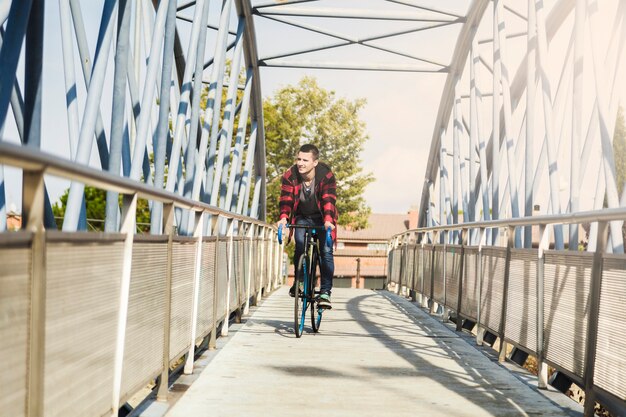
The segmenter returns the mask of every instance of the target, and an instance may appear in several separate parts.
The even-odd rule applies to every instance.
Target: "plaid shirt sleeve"
[[[334,174],[329,170],[321,184],[321,199],[320,203],[323,216],[324,222],[330,222],[336,225],[338,214],[337,216],[336,203],[336,180]]]
[[[281,181],[281,192],[279,201],[280,219],[285,218],[289,220],[292,216],[294,210],[295,198],[295,190],[296,186],[291,174],[291,168],[283,174]]]

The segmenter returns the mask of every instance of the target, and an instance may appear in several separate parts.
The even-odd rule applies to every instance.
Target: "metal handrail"
[[[46,174],[84,183],[99,188],[117,192],[121,194],[135,194],[139,197],[168,204],[173,204],[178,207],[195,211],[202,211],[209,214],[221,216],[248,223],[266,226],[269,224],[258,219],[233,213],[202,202],[183,197],[175,193],[161,190],[145,184],[79,164],[41,151],[37,149],[0,141],[0,164],[13,166],[27,171],[42,172]]]
[[[576,224],[588,222],[592,223],[596,222],[615,221],[626,220],[626,207],[618,207],[572,213],[545,215],[494,220],[434,226],[412,229],[393,235],[389,240],[406,234],[448,231],[457,231],[470,229],[491,228],[517,227],[543,225],[566,224]]]

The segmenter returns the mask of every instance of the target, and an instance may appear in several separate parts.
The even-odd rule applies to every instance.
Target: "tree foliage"
[[[296,85],[289,85],[281,89],[272,97],[264,101],[264,108],[267,172],[267,205],[268,219],[278,220],[278,202],[280,191],[281,176],[294,162],[298,149],[304,143],[314,143],[320,149],[320,159],[331,167],[337,179],[337,207],[339,214],[339,224],[348,225],[356,229],[366,226],[370,210],[365,201],[363,194],[366,186],[374,180],[372,173],[364,173],[360,156],[365,142],[368,138],[365,132],[365,125],[359,118],[359,111],[365,103],[364,99],[352,101],[336,97],[334,91],[329,91],[320,87],[314,78],[305,77]]]
[[[104,224],[106,205],[106,191],[90,186],[86,186],[84,192],[86,204],[86,217],[89,230],[96,231],[104,231]],[[148,200],[138,199],[137,204],[137,230],[141,232],[148,232],[150,228],[150,212]],[[52,207],[54,215],[57,220],[57,227],[61,228],[63,217],[64,219],[69,192],[69,187],[56,203]],[[120,209],[122,202],[122,196],[119,197]]]

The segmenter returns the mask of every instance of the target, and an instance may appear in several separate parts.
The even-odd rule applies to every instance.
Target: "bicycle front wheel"
[[[307,266],[306,257],[303,253],[299,260],[294,279],[295,290],[294,305],[294,331],[297,338],[300,338],[303,332],[304,326],[304,319],[307,306],[307,300],[304,291],[304,287],[308,273],[306,269]]]
[[[310,287],[310,294],[314,297],[317,280],[321,275],[320,270],[319,258],[319,254],[316,248],[314,246],[309,277]],[[323,310],[318,308],[316,302],[312,300],[311,309],[311,323],[313,331],[317,333],[319,329],[321,323],[322,315]]]

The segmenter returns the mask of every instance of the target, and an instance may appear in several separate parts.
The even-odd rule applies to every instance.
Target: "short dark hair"
[[[308,153],[312,153],[313,155],[314,160],[317,160],[319,157],[319,150],[315,145],[311,144],[305,144],[300,147],[299,152]]]

